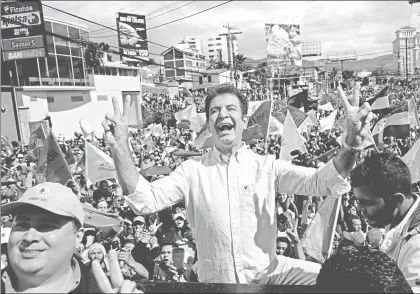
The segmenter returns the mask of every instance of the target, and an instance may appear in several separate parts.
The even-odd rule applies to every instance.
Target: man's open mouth
[[[233,129],[234,125],[232,124],[223,123],[219,125],[218,124],[217,130],[220,132],[229,131]]]

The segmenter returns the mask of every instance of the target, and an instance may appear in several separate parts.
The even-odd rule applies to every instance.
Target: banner
[[[301,42],[300,29],[300,25],[276,24],[265,24],[265,35],[267,46],[267,55],[268,59],[274,60],[277,62],[281,62],[287,73],[294,70],[299,70],[302,66]]]
[[[149,56],[146,27],[146,22],[145,15],[140,15],[128,13],[118,12],[117,21],[118,33],[118,37],[120,50],[120,54],[124,54],[133,56],[138,57],[147,57]],[[122,57],[121,60],[124,61],[131,61],[129,60],[139,61],[135,59],[131,59],[126,57]]]
[[[117,178],[116,170],[113,159],[107,155],[99,149],[90,143],[86,141],[85,149],[86,155],[86,176],[88,183],[93,184],[102,180],[107,180],[113,178]]]
[[[42,150],[42,146],[44,145],[45,138],[46,138],[43,126],[41,123],[36,129],[32,131],[30,137],[28,147],[28,154],[31,158],[31,159],[35,161],[38,160]]]

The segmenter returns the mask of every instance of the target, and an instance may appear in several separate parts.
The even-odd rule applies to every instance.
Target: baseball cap
[[[133,221],[133,226],[136,222],[140,222],[144,224],[145,224],[145,220],[143,216],[138,216],[134,218]]]
[[[177,213],[173,216],[173,220],[175,220],[180,217],[185,220],[186,220],[186,218],[184,214],[180,213]]]
[[[7,204],[2,207],[2,212],[11,213],[16,213],[16,211],[26,205],[35,206],[61,216],[69,217],[78,221],[81,226],[83,226],[84,214],[82,206],[77,196],[67,187],[58,183],[46,182],[32,187],[25,191],[24,193],[18,201],[12,202]]]

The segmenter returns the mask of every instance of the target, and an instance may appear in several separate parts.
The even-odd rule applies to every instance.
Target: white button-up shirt
[[[275,160],[274,156],[260,156],[243,146],[231,158],[229,162],[223,161],[220,153],[216,148],[198,158],[185,161],[169,176],[151,183],[140,177],[135,193],[126,197],[128,205],[138,214],[149,214],[167,208],[184,199],[187,211],[187,218],[196,241],[198,257],[197,271],[200,282],[227,283],[249,283],[276,258],[276,243],[277,230],[275,192],[315,196],[325,196],[348,191],[349,185],[338,173],[332,161],[317,170],[293,165],[283,161]]]

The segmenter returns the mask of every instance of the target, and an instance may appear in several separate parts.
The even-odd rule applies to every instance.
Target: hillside
[[[353,70],[357,72],[362,69],[366,69],[370,71],[377,69],[381,69],[382,65],[384,71],[397,71],[396,63],[393,59],[393,54],[385,55],[373,58],[356,60],[354,61],[348,61],[344,62],[344,68]],[[250,58],[246,58],[245,64],[247,64],[254,68],[260,63],[266,61],[266,58],[255,60]],[[328,65],[328,67],[335,66],[339,66],[339,63],[333,63]],[[313,62],[304,60],[303,62],[304,66]]]

